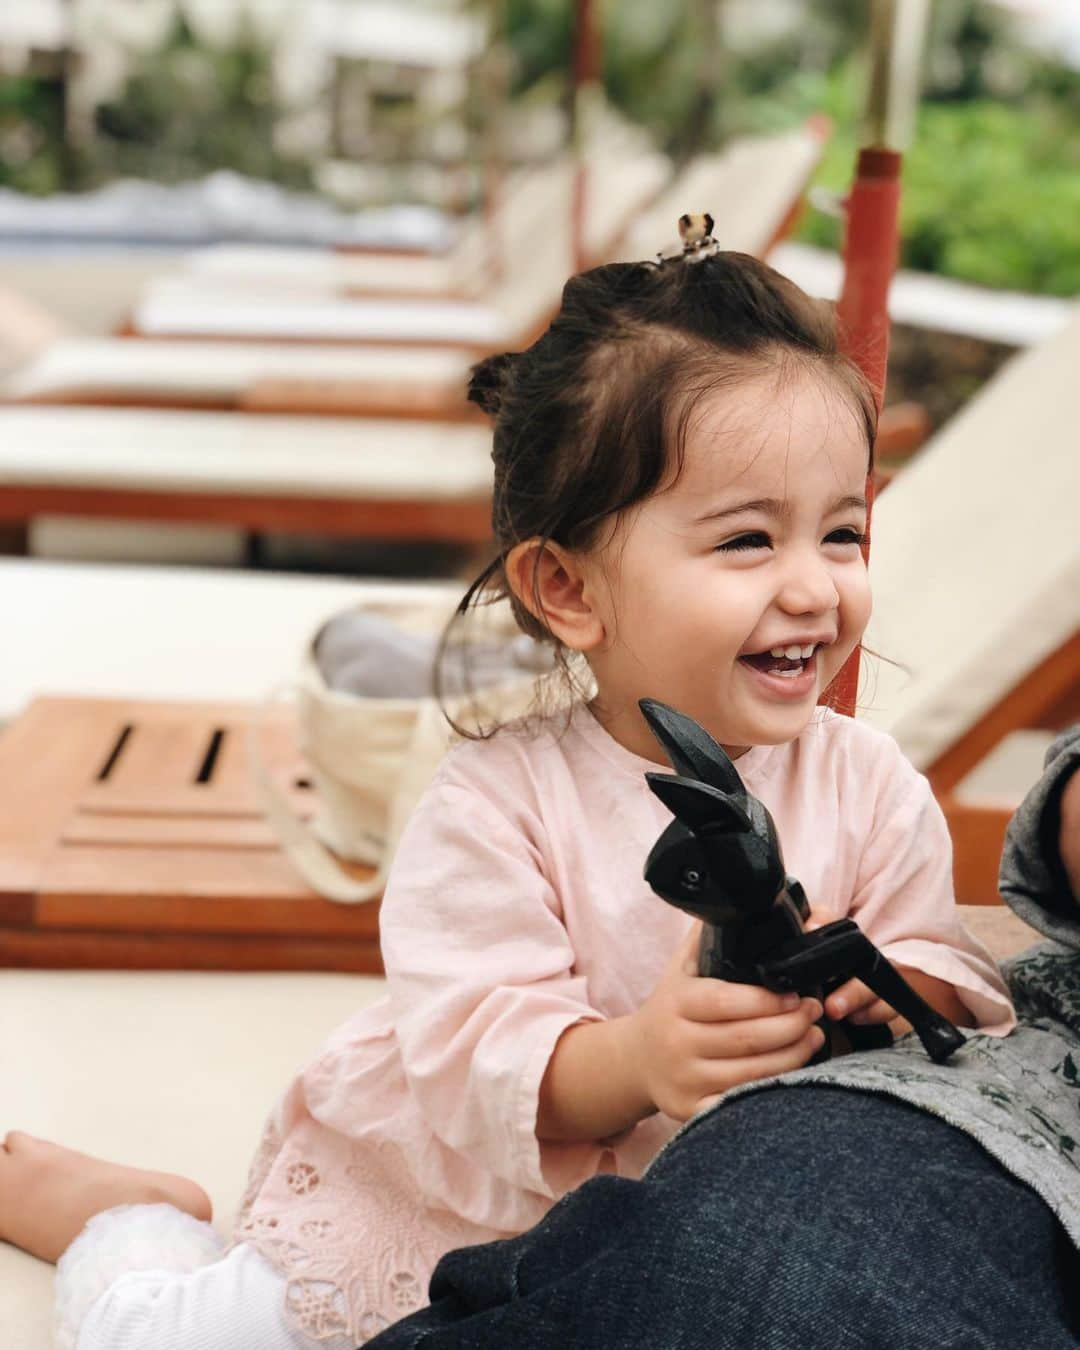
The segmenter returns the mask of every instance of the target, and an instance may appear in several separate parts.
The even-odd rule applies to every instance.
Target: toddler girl
[[[700,250],[686,260],[604,266],[569,280],[558,316],[533,347],[476,366],[469,394],[494,418],[494,525],[500,553],[461,604],[508,592],[521,628],[587,665],[591,688],[563,709],[461,744],[449,754],[402,837],[380,915],[388,996],[343,1025],[280,1099],[255,1160],[234,1246],[224,1255],[207,1223],[207,1198],[189,1181],[106,1165],[15,1134],[0,1157],[0,1233],[59,1265],[61,1344],[83,1350],[352,1346],[424,1302],[429,1272],[447,1249],[524,1231],[564,1193],[600,1171],[637,1176],[678,1126],[732,1086],[804,1066],[821,1044],[818,1002],[695,976],[693,923],[647,888],[643,859],[671,817],[645,783],[645,770],[668,765],[638,711],[639,697],[656,697],[698,720],[726,749],[749,788],[773,813],[786,858],[822,918],[852,915],[930,1003],[958,1023],[1003,1035],[1013,1024],[1008,996],[990,958],[959,926],[952,896],[950,838],[927,784],[886,735],[818,704],[860,638],[871,610],[862,543],[876,411],[864,379],[838,352],[830,311],[751,256]],[[896,1015],[855,980],[827,999],[826,1014],[880,1024]]]

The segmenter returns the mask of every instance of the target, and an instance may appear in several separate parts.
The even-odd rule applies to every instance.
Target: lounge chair
[[[1064,330],[1012,359],[893,481],[874,509],[870,571],[876,606],[866,639],[868,647],[909,668],[910,673],[872,659],[863,664],[857,715],[893,734],[915,765],[927,775],[949,819],[956,850],[956,885],[961,901],[993,892],[1005,825],[1016,802],[1008,796],[980,801],[967,777],[1013,733],[1053,730],[1080,719],[1080,534],[1075,519],[1080,493],[1080,465],[1070,413],[1071,390],[1080,361],[1079,305]]]

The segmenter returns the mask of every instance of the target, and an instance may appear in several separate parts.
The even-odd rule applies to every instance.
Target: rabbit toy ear
[[[726,753],[708,733],[691,718],[656,700],[641,699],[639,707],[648,725],[668,756],[677,774],[685,778],[705,783],[721,791],[745,796],[745,789],[740,776]]]
[[[752,823],[748,815],[731,798],[712,786],[685,777],[646,772],[645,777],[651,789],[687,829],[694,833],[706,828],[720,829],[730,833],[743,833],[752,831]]]

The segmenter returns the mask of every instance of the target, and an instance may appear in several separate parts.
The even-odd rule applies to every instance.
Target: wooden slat
[[[178,391],[149,387],[141,391],[127,388],[89,387],[73,385],[58,389],[44,391],[3,400],[4,403],[29,406],[65,406],[150,408],[224,412],[237,410],[241,405],[238,395],[211,392],[201,393],[192,390]]]
[[[134,846],[122,849],[78,845],[56,849],[43,867],[37,907],[37,923],[50,927],[92,924],[108,927],[191,929],[218,931],[337,933],[367,933],[377,925],[377,906],[343,906],[324,901],[308,889],[279,850],[233,850],[203,846],[162,849]]]
[[[134,847],[166,849],[204,847],[210,849],[248,850],[266,850],[276,848],[276,840],[269,825],[259,817],[169,814],[122,814],[92,813],[79,810],[63,830],[59,842],[66,850],[75,847],[129,848]]]
[[[260,818],[262,813],[255,802],[249,786],[239,787],[234,791],[219,788],[208,793],[205,786],[192,783],[149,785],[143,788],[134,787],[129,791],[95,783],[88,787],[79,803],[79,811],[84,814],[106,816],[153,816],[184,815],[196,817],[251,819]],[[296,790],[290,794],[294,807],[303,814],[311,810],[310,793]]]

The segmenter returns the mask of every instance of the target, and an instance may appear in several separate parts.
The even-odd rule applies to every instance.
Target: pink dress
[[[451,1248],[520,1232],[539,1220],[559,1196],[600,1171],[637,1177],[678,1125],[657,1114],[610,1141],[541,1144],[534,1133],[540,1083],[558,1036],[575,1023],[630,1014],[645,1000],[692,921],[654,895],[641,876],[646,853],[671,818],[642,776],[656,765],[624,749],[579,705],[567,730],[508,728],[489,742],[463,744],[449,754],[401,839],[380,914],[388,995],[341,1026],[278,1103],[256,1158],[235,1238],[253,1245],[285,1273],[292,1324],[317,1339],[345,1332],[362,1340],[425,1302],[427,1283],[438,1257]],[[1003,1035],[1014,1023],[1007,991],[988,953],[959,926],[952,893],[950,839],[925,778],[913,769],[890,736],[821,708],[794,743],[753,747],[736,762],[744,781],[775,818],[788,871],[800,879],[812,904],[854,918],[891,959],[951,982],[984,1030]]]

